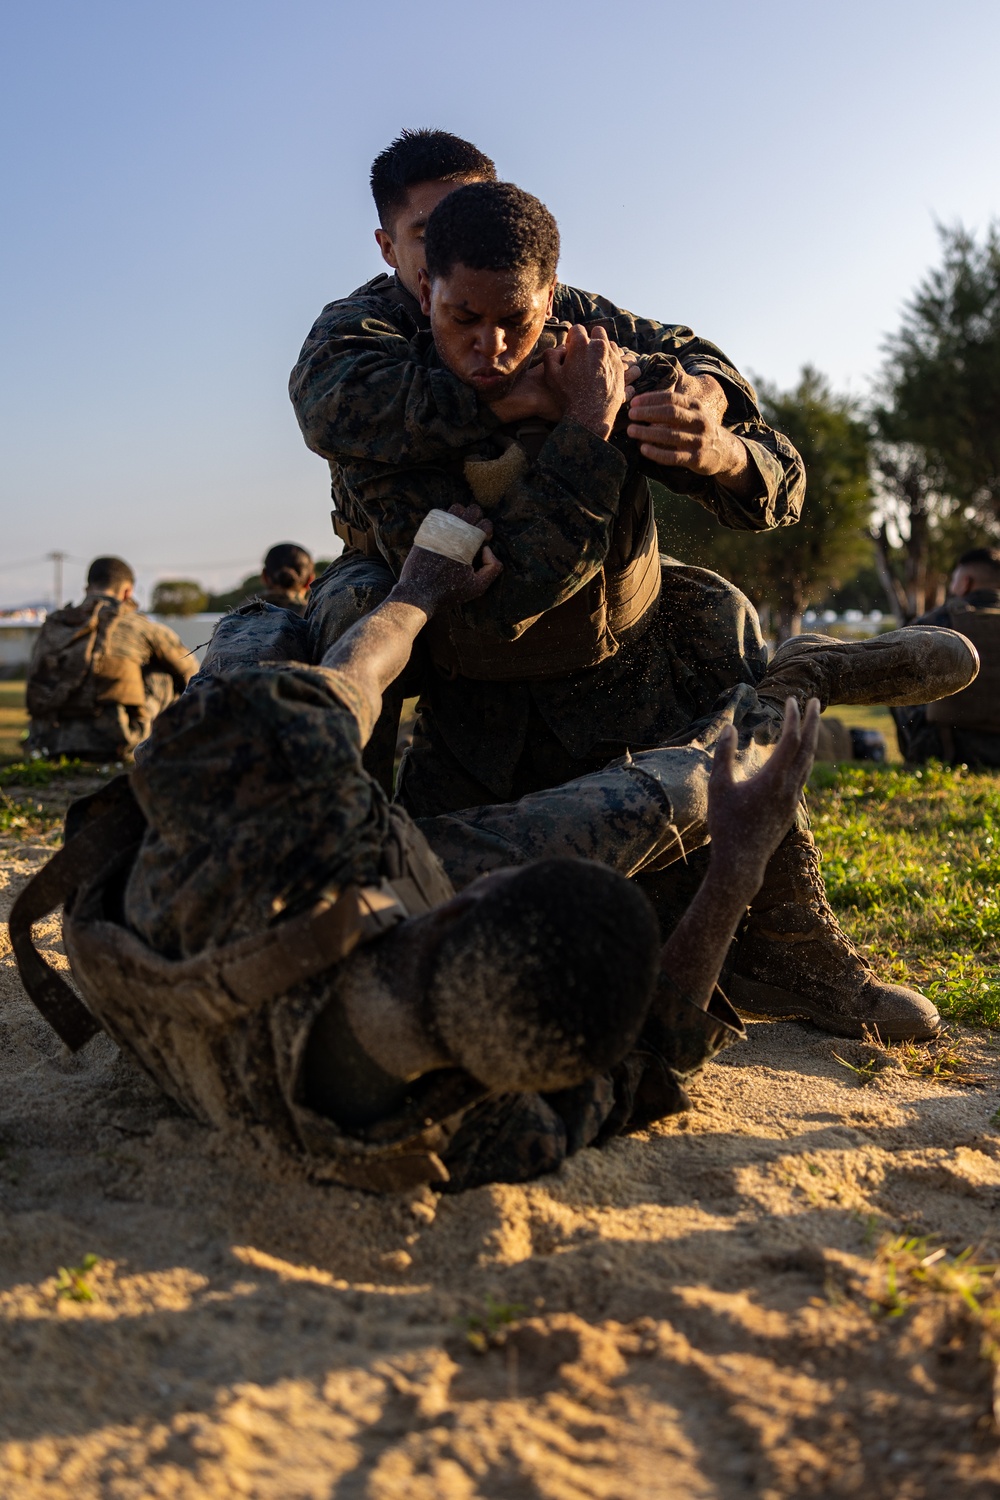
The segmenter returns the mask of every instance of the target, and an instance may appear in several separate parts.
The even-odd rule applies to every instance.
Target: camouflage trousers
[[[135,749],[148,735],[153,720],[176,697],[173,680],[168,673],[151,672],[144,675],[146,698],[143,706],[127,706],[116,703],[99,704],[91,714],[48,720],[32,719],[26,749],[53,758],[64,756],[91,761],[130,762]]]

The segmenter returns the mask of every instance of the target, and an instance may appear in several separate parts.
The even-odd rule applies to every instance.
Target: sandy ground
[[[913,1300],[894,1317],[884,1236],[911,1234],[988,1261],[1000,1256],[999,1054],[992,1039],[968,1033],[957,1040],[981,1086],[957,1087],[907,1073],[894,1060],[869,1076],[864,1044],[836,1041],[797,1023],[752,1025],[749,1041],[707,1071],[690,1116],[570,1161],[558,1175],[525,1187],[495,1186],[455,1198],[379,1199],[309,1184],[299,1166],[254,1140],[235,1143],[179,1117],[101,1036],[71,1058],[20,990],[3,929],[0,1010],[0,1493],[4,1500],[245,1496],[282,1500],[502,1500],[637,1500],[649,1497],[995,1497],[1000,1481],[992,1363],[983,1354],[983,1324],[958,1296],[912,1282]],[[3,909],[48,851],[42,842],[6,840],[1,850]],[[86,1277],[93,1301],[59,1294],[58,1269],[82,1266],[85,1255],[100,1257]],[[42,936],[59,952],[56,922]]]

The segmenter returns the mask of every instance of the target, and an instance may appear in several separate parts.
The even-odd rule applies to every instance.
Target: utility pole
[[[54,563],[54,587],[55,609],[61,608],[63,595],[63,563],[67,556],[64,551],[50,551],[46,556]]]

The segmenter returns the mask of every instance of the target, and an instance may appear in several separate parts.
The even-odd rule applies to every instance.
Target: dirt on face
[[[251,1135],[237,1141],[185,1120],[100,1036],[71,1057],[23,995],[3,932],[0,980],[0,1493],[8,1500],[132,1500],[248,1496],[269,1500],[521,1500],[859,1496],[904,1500],[995,1496],[1000,1478],[991,1351],[992,1276],[955,1260],[969,1246],[976,1265],[1000,1258],[999,1062],[993,1039],[972,1033],[954,1039],[971,1087],[905,1070],[901,1057],[791,1023],[750,1025],[749,1039],[706,1070],[690,1115],[570,1160],[558,1174],[526,1186],[491,1186],[460,1196],[378,1198],[309,1183],[299,1164]],[[58,836],[23,832],[3,842],[2,913]],[[54,961],[64,966],[55,919],[37,932]]]

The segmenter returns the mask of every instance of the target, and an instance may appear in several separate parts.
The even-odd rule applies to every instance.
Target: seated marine
[[[879,648],[816,640],[784,646],[756,690],[741,683],[677,745],[643,752],[576,781],[511,802],[415,821],[388,800],[360,758],[386,688],[405,666],[417,636],[442,610],[481,596],[502,571],[488,547],[479,566],[441,554],[440,512],[437,533],[414,545],[388,598],[310,666],[304,622],[268,605],[228,617],[190,689],[157,721],[136,770],[71,808],[65,845],[23,891],[10,917],[11,940],[27,992],[72,1048],[103,1028],[188,1112],[222,1128],[262,1127],[307,1157],[317,1175],[372,1190],[522,1180],[554,1168],[571,1153],[689,1106],[685,1081],[743,1028],[716,983],[733,932],[795,812],[813,752],[820,699],[865,694]],[[712,837],[704,878],[664,945],[650,903],[630,876],[666,868]],[[82,1002],[31,945],[31,926],[63,903],[65,944]],[[491,528],[473,507],[442,517],[473,558]],[[957,634],[937,631],[937,647],[968,675],[974,657]]]
[[[981,672],[967,689],[944,700],[893,709],[900,751],[907,762],[919,764],[931,759],[983,768],[1000,767],[1000,548],[979,547],[964,552],[953,567],[946,603],[922,616],[914,624],[942,626],[959,630],[974,643],[981,659]]]
[[[89,566],[85,599],[48,614],[35,644],[27,673],[26,702],[30,720],[27,750],[50,757],[64,755],[94,761],[129,761],[136,746],[145,738],[154,719],[183,689],[197,669],[197,661],[173,631],[139,613],[133,597],[135,578],[131,567],[119,557],[97,557]]]
[[[430,462],[376,461],[348,454],[365,423],[361,406],[339,437],[336,491],[370,532],[369,555],[345,554],[314,588],[308,616],[316,657],[395,577],[426,511],[476,499],[488,509],[505,574],[487,596],[436,619],[420,642],[419,702],[413,740],[401,763],[396,795],[413,815],[429,815],[523,795],[587,773],[617,757],[679,736],[735,684],[759,682],[767,658],[756,615],[747,599],[718,575],[659,558],[648,479],[668,471],[623,410],[626,388],[624,359],[603,328],[574,326],[542,353],[539,364],[558,420],[515,423]],[[444,195],[426,222],[418,289],[430,328],[409,341],[428,373],[450,374],[473,391],[512,392],[552,331],[548,316],[557,292],[558,229],[544,204],[510,184],[476,181]],[[883,984],[843,933],[825,897],[817,850],[805,825],[789,831],[740,932],[727,985],[736,1005],[755,1014],[804,1015],[838,1032],[880,1025],[887,1036],[927,1035],[938,1024],[934,1010],[915,990]],[[773,454],[754,431],[719,430],[696,462],[710,473],[687,473],[686,486],[722,514],[765,527],[776,500]],[[917,643],[894,636],[885,649],[909,657]],[[883,695],[899,687],[889,658]],[[362,570],[367,582],[361,591],[350,582]],[[675,386],[689,378],[671,364]]]
[[[305,614],[309,600],[309,591],[315,576],[313,558],[309,552],[296,544],[285,542],[272,547],[264,558],[261,574],[262,589],[259,596],[268,603],[287,609],[300,616]]]

